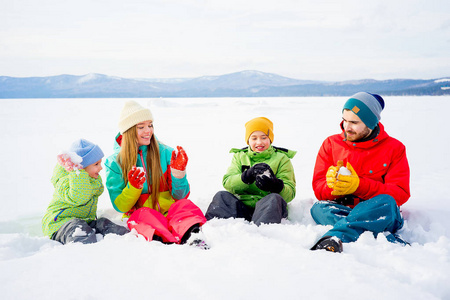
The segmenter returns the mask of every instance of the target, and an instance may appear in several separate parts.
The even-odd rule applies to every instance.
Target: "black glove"
[[[276,178],[273,174],[273,172],[272,171],[269,177],[265,174],[256,176],[256,186],[261,190],[273,193],[279,193],[283,190],[284,186],[284,182],[280,179]]]
[[[260,163],[256,164],[250,168],[242,172],[241,179],[244,183],[248,184],[252,184],[256,180],[256,176],[263,173],[268,170],[273,174],[273,173],[269,165],[265,163]]]

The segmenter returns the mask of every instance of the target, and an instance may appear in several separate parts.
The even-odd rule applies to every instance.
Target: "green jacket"
[[[61,165],[57,164],[54,170],[51,181],[55,189],[52,200],[49,205],[42,221],[42,229],[44,234],[50,237],[66,222],[72,219],[77,218],[89,222],[95,220],[97,208],[98,198],[104,191],[102,180],[100,176],[96,179],[92,178],[85,170],[67,172]]]
[[[223,178],[223,185],[226,190],[235,195],[248,206],[254,207],[259,200],[269,194],[269,192],[263,191],[258,188],[255,183],[248,185],[241,181],[242,166],[252,166],[258,163],[265,163],[269,165],[278,179],[281,179],[284,183],[284,187],[280,194],[287,203],[294,199],[296,191],[296,184],[294,171],[291,160],[295,155],[296,151],[289,150],[271,146],[262,153],[254,152],[249,148],[239,149],[234,148],[229,151],[234,154],[231,164]]]

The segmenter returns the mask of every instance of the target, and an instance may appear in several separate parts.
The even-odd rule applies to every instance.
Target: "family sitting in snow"
[[[274,139],[273,124],[269,119],[260,116],[245,123],[245,141],[249,147],[230,150],[234,155],[231,164],[223,178],[223,186],[227,190],[216,193],[205,214],[188,198],[190,189],[186,176],[187,155],[182,147],[172,148],[159,142],[154,135],[153,118],[151,112],[134,101],[127,101],[121,113],[114,152],[106,161],[106,185],[114,208],[128,218],[127,225],[150,241],[155,240],[165,243],[190,244],[205,249],[210,248],[201,236],[201,226],[213,218],[243,218],[257,225],[279,223],[288,216],[287,204],[295,198],[296,186],[294,171],[291,160],[297,152],[272,145]],[[384,98],[375,94],[359,92],[346,101],[342,111],[341,134],[332,135],[324,141],[317,156],[313,177],[313,189],[318,201],[311,207],[311,215],[317,224],[334,226],[310,249],[342,252],[344,243],[355,242],[363,232],[369,231],[376,235],[383,232],[389,241],[407,244],[396,233],[404,225],[399,207],[409,199],[409,168],[404,144],[388,135],[379,121],[381,112],[384,108]],[[58,156],[58,161],[52,181],[55,186],[55,195],[43,220],[43,232],[53,239],[62,242],[95,242],[95,233],[113,233],[122,235],[130,231],[104,218],[96,219],[97,199],[104,190],[99,174],[103,153],[98,146],[81,139],[73,144],[70,152]]]

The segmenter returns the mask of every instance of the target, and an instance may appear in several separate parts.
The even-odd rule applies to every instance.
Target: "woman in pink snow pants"
[[[182,244],[187,242],[192,233],[196,233],[206,221],[204,214],[194,203],[187,199],[190,190],[186,175],[186,167],[188,158],[183,148],[178,145],[176,150],[159,142],[154,135],[153,118],[151,111],[134,101],[127,101],[124,106],[120,115],[119,126],[120,133],[116,137],[114,154],[108,157],[105,162],[107,179],[106,184],[112,204],[116,210],[123,213],[129,218],[127,222],[129,228],[134,229],[148,240],[157,240],[166,243]]]

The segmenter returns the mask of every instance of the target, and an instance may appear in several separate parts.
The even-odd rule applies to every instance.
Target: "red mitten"
[[[174,150],[172,153],[171,161],[170,166],[171,164],[171,168],[178,170],[183,171],[187,168],[186,167],[188,160],[187,154],[181,146],[177,146],[177,151]]]
[[[135,166],[134,165],[130,171],[129,170],[128,176],[128,180],[131,185],[137,189],[142,189],[143,187],[143,185],[146,179],[145,174],[145,172]]]

